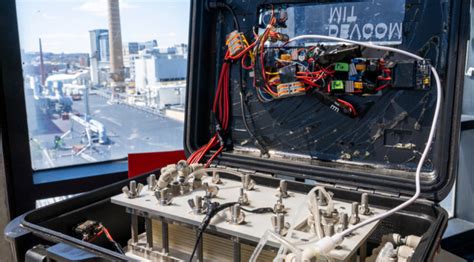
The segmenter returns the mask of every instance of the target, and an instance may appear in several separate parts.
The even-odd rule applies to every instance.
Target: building
[[[109,31],[106,29],[98,29],[89,31],[90,35],[90,44],[91,50],[90,54],[91,82],[93,86],[98,86],[107,80],[107,73],[110,67],[109,63],[110,59],[109,38]]]
[[[159,54],[143,54],[137,59],[135,59],[135,79],[137,92],[143,92],[146,90],[147,86],[155,83],[173,81],[182,81],[186,79],[187,67],[187,55],[163,54]]]
[[[141,53],[148,53],[152,52],[157,48],[158,44],[156,40],[152,40],[144,42],[131,42],[124,44],[123,52],[123,56],[124,66],[127,70],[127,77],[131,79],[135,79],[135,60],[139,58]]]

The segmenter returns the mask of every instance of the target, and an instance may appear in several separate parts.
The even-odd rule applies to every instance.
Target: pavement
[[[154,152],[175,150],[183,148],[184,123],[183,122],[123,104],[109,104],[105,97],[92,93],[89,98],[90,110],[92,118],[102,123],[106,127],[110,142],[104,145],[96,144],[77,157],[70,148],[74,146],[82,146],[87,143],[83,137],[84,128],[70,120],[55,119],[43,111],[34,97],[31,89],[26,88],[25,93],[27,105],[28,121],[33,170],[37,170],[65,166],[127,158],[128,153]],[[63,150],[57,150],[53,149],[54,136],[61,136],[73,126],[72,135],[64,138],[65,145]],[[79,101],[75,101],[72,107],[75,114],[84,115],[85,111],[84,99]]]

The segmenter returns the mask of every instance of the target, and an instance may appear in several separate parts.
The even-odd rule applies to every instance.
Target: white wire
[[[437,86],[437,98],[435,110],[427,142],[424,149],[417,166],[415,176],[415,180],[416,190],[413,196],[405,202],[384,213],[380,214],[362,222],[345,230],[344,231],[333,236],[334,239],[341,239],[355,230],[359,228],[385,218],[397,212],[413,203],[419,196],[421,191],[420,178],[421,170],[424,162],[428,154],[435,135],[436,128],[438,123],[441,106],[442,92],[441,82],[438,74],[435,68],[431,65],[431,70]],[[380,46],[372,44],[334,37],[322,35],[302,35],[290,39],[287,43],[304,39],[316,39],[343,42],[380,50],[388,51],[400,54],[419,60],[423,60],[423,58],[419,56],[409,52],[395,48],[384,46]],[[314,240],[318,242],[318,239]]]

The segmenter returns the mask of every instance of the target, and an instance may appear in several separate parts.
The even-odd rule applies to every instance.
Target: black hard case
[[[422,195],[419,200],[402,211],[384,220],[370,239],[375,244],[384,233],[397,232],[403,235],[424,235],[412,261],[431,261],[436,253],[448,220],[448,214],[438,204],[449,192],[453,184],[457,163],[457,151],[460,121],[460,101],[463,85],[462,80],[468,28],[468,1],[408,0],[404,28],[413,38],[410,45],[399,47],[414,52],[433,32],[447,36],[433,44],[442,49],[440,57],[445,65],[439,69],[443,84],[443,100],[442,115],[433,149],[433,179],[425,179],[422,183]],[[242,140],[240,115],[239,86],[239,66],[232,67],[231,89],[233,121],[228,136],[229,146],[214,162],[219,165],[251,171],[257,183],[276,187],[281,176],[294,181],[289,181],[289,190],[308,192],[312,187],[302,182],[305,178],[326,185],[336,198],[346,201],[359,201],[361,192],[369,192],[371,205],[389,209],[403,202],[414,193],[413,170],[399,172],[366,166],[354,168],[350,165],[313,159],[306,161],[292,158],[291,151],[288,158],[278,159],[252,154],[240,153],[232,149],[232,144]],[[187,97],[184,147],[188,155],[206,143],[213,132],[214,126],[210,112],[218,74],[223,59],[225,35],[232,30],[232,17],[225,9],[217,10],[207,1],[193,0],[191,4]],[[130,237],[130,218],[124,208],[110,203],[110,197],[115,196],[128,181],[123,181],[25,214],[21,219],[21,225],[34,235],[16,239],[18,245],[27,247],[40,242],[64,242],[93,253],[106,260],[127,260],[123,256],[109,249],[90,244],[73,237],[72,227],[87,219],[97,220],[107,225],[117,241],[124,246]],[[244,32],[256,23],[258,9],[269,4],[290,3],[297,4],[343,2],[351,1],[258,1],[234,0],[227,1],[236,13]],[[251,94],[252,85],[248,85],[247,90]],[[144,182],[145,175],[136,180]],[[260,119],[264,125],[269,119]],[[285,101],[280,105],[285,111]],[[251,143],[249,147],[259,148]],[[331,116],[337,118],[346,116]]]

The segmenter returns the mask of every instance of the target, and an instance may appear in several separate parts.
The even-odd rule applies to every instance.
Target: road
[[[108,104],[106,98],[92,94],[89,99],[91,117],[105,125],[111,143],[104,145],[95,144],[91,149],[86,150],[82,156],[74,156],[71,149],[53,150],[54,136],[60,136],[73,126],[73,135],[64,139],[66,149],[86,142],[80,138],[85,129],[69,120],[53,119],[42,111],[33,96],[32,89],[26,88],[25,92],[27,107],[32,163],[35,170],[48,168],[124,158],[129,153],[152,152],[182,149],[183,145],[184,123],[179,121],[154,114],[122,104]],[[84,100],[73,102],[73,112],[81,115],[85,113]]]

